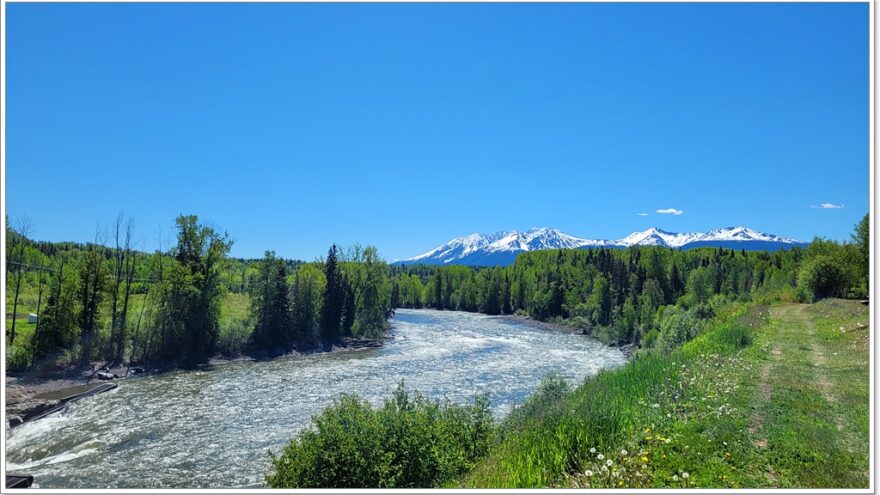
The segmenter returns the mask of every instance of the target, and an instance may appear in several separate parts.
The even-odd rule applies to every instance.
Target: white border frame
[[[875,493],[876,460],[875,399],[876,395],[875,354],[876,307],[873,295],[877,286],[876,258],[877,222],[875,195],[877,183],[875,147],[876,129],[875,26],[876,0],[847,0],[839,1],[817,0],[740,0],[718,1],[682,0],[670,1],[638,0],[634,1],[608,0],[593,2],[577,0],[555,0],[551,3],[852,3],[869,4],[869,167],[870,243],[871,251],[869,270],[871,293],[869,297],[870,331],[869,385],[871,393],[869,409],[870,418],[869,489],[687,489],[693,493]],[[612,491],[616,493],[681,493],[684,489],[447,489],[193,489],[32,489],[17,490],[5,488],[6,464],[5,454],[6,438],[4,430],[0,452],[0,476],[3,484],[0,492],[18,493],[259,493],[385,493],[392,491],[399,493],[422,493],[431,492],[454,493],[539,493],[558,492],[599,493]],[[3,231],[0,237],[4,254],[6,243],[6,92],[6,3],[243,3],[239,0],[119,0],[18,0],[11,2],[0,0],[0,19],[2,23],[0,46],[0,151],[0,174],[2,178],[0,197],[3,213]],[[0,341],[0,360],[4,373],[4,384],[0,391],[0,397],[4,406],[0,414],[0,419],[5,425],[5,364],[5,338]],[[0,307],[6,312],[6,277],[4,269],[0,277]],[[532,0],[481,0],[481,3],[542,3]],[[396,3],[387,1],[355,0],[342,1],[330,0],[323,3]],[[254,3],[312,3],[286,0],[261,0]],[[441,3],[473,3],[469,0],[446,0]],[[438,3],[431,0],[411,0],[411,3]],[[0,264],[5,265],[5,255]]]

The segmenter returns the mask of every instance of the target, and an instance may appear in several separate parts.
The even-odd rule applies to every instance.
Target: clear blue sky
[[[580,237],[617,238],[653,226],[673,231],[700,231],[740,224],[767,232],[809,240],[816,235],[844,240],[869,206],[868,4],[523,4],[310,5],[82,4],[7,4],[7,205],[11,221],[27,215],[34,227],[33,237],[46,240],[91,240],[97,223],[109,223],[120,210],[134,217],[142,249],[155,249],[160,231],[168,238],[176,214],[193,213],[229,231],[236,242],[232,255],[254,258],[269,248],[288,258],[315,259],[331,244],[374,244],[387,259],[413,256],[464,233],[551,226]],[[684,211],[681,215],[657,214],[668,207]],[[824,202],[844,208],[819,208]]]

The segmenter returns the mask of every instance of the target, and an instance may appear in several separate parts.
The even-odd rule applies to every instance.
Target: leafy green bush
[[[656,329],[652,329],[647,332],[644,335],[641,342],[641,346],[644,348],[650,348],[654,347],[659,335],[659,331]]]
[[[229,323],[220,326],[217,345],[220,353],[225,356],[235,357],[241,354],[251,337],[253,329],[251,325],[246,319],[232,319]]]
[[[7,371],[17,371],[25,369],[30,364],[31,354],[25,347],[13,345],[6,348],[6,367]]]
[[[418,393],[410,395],[401,382],[391,399],[386,400],[381,408],[375,409],[367,402],[355,396],[344,396],[313,419],[313,426],[303,431],[286,446],[280,456],[270,454],[272,466],[266,485],[272,488],[312,488],[323,487],[346,488],[401,488],[434,487],[463,473],[487,453],[493,430],[492,416],[486,398],[479,398],[471,406],[460,406],[429,399]]]
[[[848,278],[845,270],[837,260],[829,255],[821,254],[806,262],[800,269],[797,276],[797,297],[802,302],[813,302],[828,297],[843,297],[849,284]]]
[[[664,313],[660,328],[660,334],[657,341],[657,346],[663,351],[668,352],[691,340],[699,333],[702,323],[692,312],[675,307],[668,307]]]

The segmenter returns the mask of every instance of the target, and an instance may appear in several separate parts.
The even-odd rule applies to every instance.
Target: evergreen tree
[[[267,251],[259,267],[259,284],[254,286],[251,293],[251,301],[252,313],[255,323],[254,331],[252,335],[252,343],[257,349],[272,350],[289,350],[295,345],[295,338],[291,318],[290,305],[287,282],[287,267],[284,260],[277,258],[274,252]]]
[[[329,347],[340,339],[340,330],[342,319],[342,308],[344,300],[338,264],[338,249],[334,243],[329,250],[324,266],[324,271],[326,282],[322,298],[322,303],[319,323],[319,327],[322,343],[325,347]]]
[[[669,283],[670,291],[674,301],[684,293],[685,287],[685,282],[680,273],[677,263],[673,263],[670,272]]]
[[[342,334],[345,336],[351,336],[356,316],[356,299],[354,290],[347,277],[342,277],[342,288],[344,297],[342,315]],[[398,287],[395,283],[394,288]]]

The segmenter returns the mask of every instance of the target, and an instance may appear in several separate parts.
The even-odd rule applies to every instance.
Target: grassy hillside
[[[481,463],[457,484],[473,487],[868,487],[869,431],[868,308],[856,301],[829,300],[813,305],[736,306],[715,319],[705,333],[670,354],[650,353],[619,370],[600,373],[571,392],[550,382],[500,427],[500,440]]]

